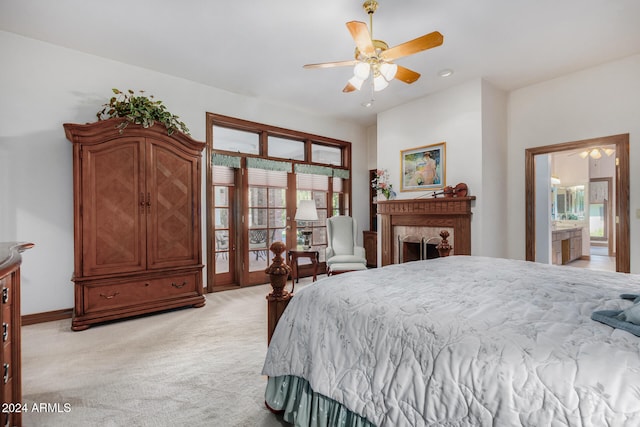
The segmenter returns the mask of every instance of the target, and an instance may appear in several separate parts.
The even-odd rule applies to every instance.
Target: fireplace
[[[401,262],[420,255],[420,245],[411,245],[411,242],[437,240],[436,245],[440,240],[439,233],[445,229],[449,234],[448,242],[452,246],[451,255],[471,255],[471,205],[476,196],[468,197],[453,197],[422,199],[388,200],[378,201],[376,206],[380,221],[378,225],[381,236],[382,266]],[[399,245],[399,239],[409,237],[406,256],[404,246]],[[424,255],[425,248],[423,246],[422,251]]]
[[[421,238],[414,236],[399,237],[397,243],[398,263],[401,263],[420,260],[424,260],[437,258],[441,256],[438,250],[438,246],[443,239],[439,237]]]

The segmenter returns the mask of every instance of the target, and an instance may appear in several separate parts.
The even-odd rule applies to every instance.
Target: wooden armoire
[[[205,144],[177,131],[170,135],[162,124],[157,123],[148,128],[129,123],[121,132],[116,126],[125,119],[111,119],[88,124],[64,124],[66,137],[73,143],[74,226],[74,268],[75,298],[72,330],[85,330],[92,324],[184,306],[202,307],[205,303],[202,280],[201,217],[201,154]]]

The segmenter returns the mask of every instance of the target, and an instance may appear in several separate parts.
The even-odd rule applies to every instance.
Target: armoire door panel
[[[144,241],[146,217],[145,213],[144,158],[144,145],[137,139],[132,138],[84,148],[82,157],[83,165],[82,197],[83,245],[83,275],[86,276],[136,271],[145,269],[146,251]]]
[[[147,190],[150,194],[151,204],[147,227],[149,228],[148,251],[148,268],[172,267],[191,265],[200,261],[200,247],[196,244],[200,233],[199,206],[196,199],[193,184],[197,182],[198,170],[198,161],[191,156],[182,156],[179,151],[150,141],[147,147]]]

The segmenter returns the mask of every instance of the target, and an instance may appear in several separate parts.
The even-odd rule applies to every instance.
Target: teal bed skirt
[[[352,412],[339,403],[327,397],[313,391],[308,382],[304,379],[294,376],[280,376],[278,377],[269,377],[265,395],[265,402],[270,409],[275,412],[282,411],[284,420],[297,426],[312,427],[342,426],[347,427],[376,427],[370,421]]]

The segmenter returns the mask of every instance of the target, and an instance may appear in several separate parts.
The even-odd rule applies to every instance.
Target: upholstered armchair
[[[356,220],[348,216],[339,215],[327,219],[327,235],[326,262],[329,275],[334,273],[366,269],[366,259],[364,247],[357,246],[357,225]]]

